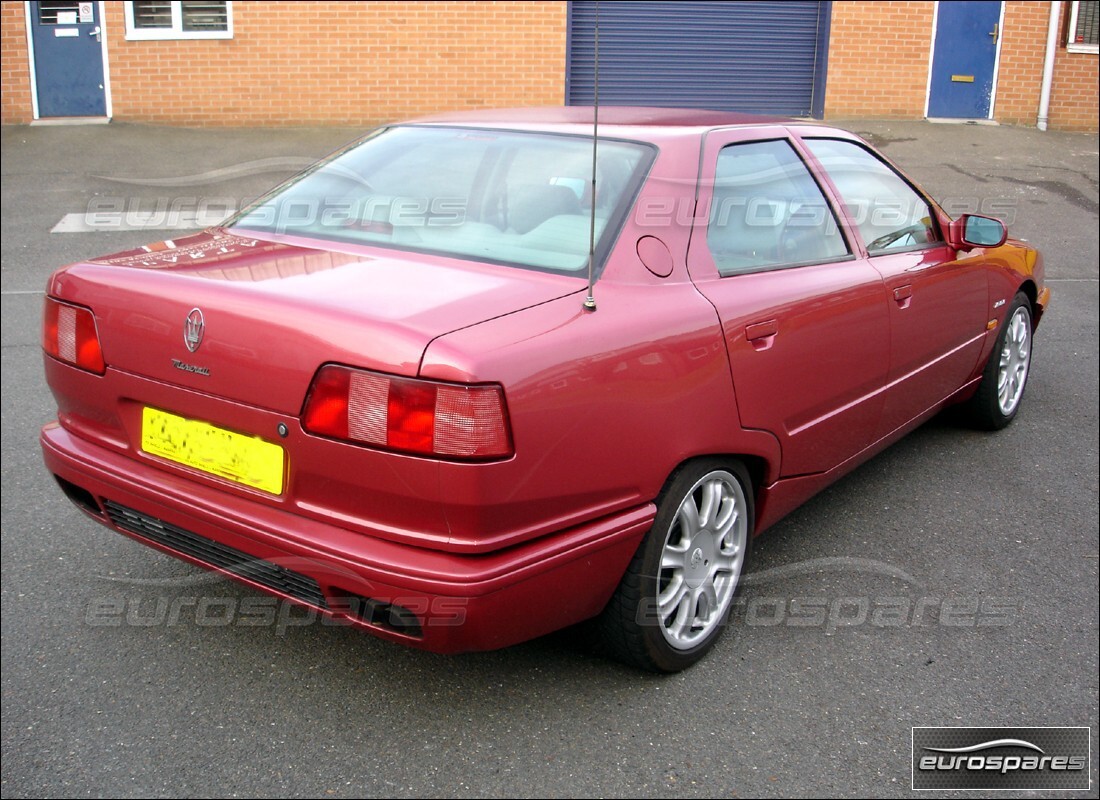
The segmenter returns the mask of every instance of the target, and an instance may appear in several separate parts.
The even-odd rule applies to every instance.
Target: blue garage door
[[[780,2],[686,2],[595,2],[576,0],[570,3],[566,99],[568,105],[593,104],[595,35],[598,11],[599,35],[599,100],[601,104],[704,108],[795,116],[823,116],[830,2]]]

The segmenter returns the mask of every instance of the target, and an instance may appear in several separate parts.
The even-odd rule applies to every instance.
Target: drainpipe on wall
[[[1062,4],[1060,0],[1052,0],[1050,7],[1050,14],[1041,92],[1037,123],[1038,130],[1047,131],[1050,100],[1053,78],[1061,8]]]

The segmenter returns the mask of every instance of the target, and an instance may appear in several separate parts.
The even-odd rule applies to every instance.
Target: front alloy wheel
[[[1031,321],[1027,306],[1021,306],[1016,308],[1006,325],[1005,334],[1000,355],[997,387],[999,408],[1003,416],[1009,417],[1014,414],[1022,396],[1029,368],[1031,349]]]
[[[1007,313],[977,391],[968,406],[970,418],[977,427],[987,430],[999,430],[1009,424],[1018,412],[1026,386],[1031,361],[1033,328],[1030,302],[1026,294],[1021,292],[1016,295]]]

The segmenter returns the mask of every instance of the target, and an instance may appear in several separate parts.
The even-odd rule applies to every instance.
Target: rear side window
[[[866,149],[850,141],[830,139],[807,139],[803,142],[820,162],[835,184],[848,213],[855,223],[870,255],[875,255],[905,249],[919,249],[942,241],[929,206],[922,196],[917,192],[888,165]]]
[[[719,152],[707,232],[708,246],[721,275],[729,275],[833,260],[849,256],[849,250],[838,228],[835,218],[820,189],[790,144],[781,140],[728,145]]]

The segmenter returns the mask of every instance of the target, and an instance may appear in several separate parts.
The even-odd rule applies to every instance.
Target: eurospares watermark
[[[914,790],[972,790],[981,789],[1004,790],[1090,790],[1090,767],[1091,730],[1087,727],[997,728],[989,727],[913,727],[912,732],[912,782]]]

